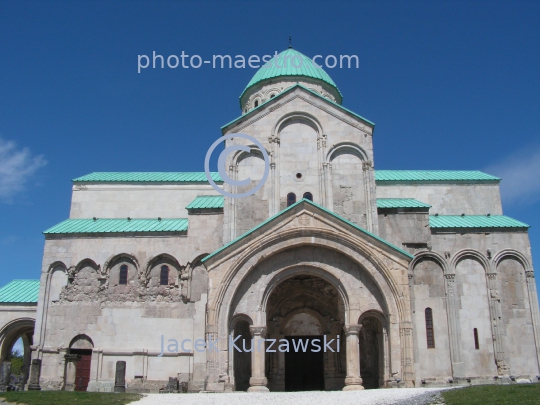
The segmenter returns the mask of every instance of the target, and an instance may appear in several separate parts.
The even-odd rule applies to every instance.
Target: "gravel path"
[[[241,392],[237,393],[205,393],[183,394],[147,394],[142,400],[130,404],[137,405],[254,405],[331,405],[335,404],[344,405],[398,405],[418,405],[439,404],[439,395],[440,389],[411,388],[409,389],[384,389],[348,392],[336,391],[332,392],[316,391],[283,393],[277,392],[264,394],[248,393]]]

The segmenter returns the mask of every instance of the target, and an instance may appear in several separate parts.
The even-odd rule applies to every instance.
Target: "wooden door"
[[[75,391],[87,391],[88,383],[89,385],[90,376],[91,358],[91,354],[80,354],[80,359],[76,363]]]

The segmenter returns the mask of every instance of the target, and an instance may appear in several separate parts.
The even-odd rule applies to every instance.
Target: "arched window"
[[[119,284],[122,285],[127,285],[128,273],[128,266],[126,265],[122,265],[120,268],[119,280]]]
[[[168,285],[169,274],[169,270],[168,266],[164,265],[161,267],[160,278],[160,285]]]
[[[259,102],[257,99],[254,103],[254,106],[255,108],[259,106]]]
[[[292,205],[292,204],[296,203],[296,195],[293,193],[288,193],[287,196],[287,207]]]
[[[426,334],[427,340],[427,347],[428,349],[433,348],[435,348],[434,332],[433,323],[432,309],[430,308],[426,308],[425,311]]]
[[[474,328],[473,331],[474,336],[475,348],[477,350],[479,350],[479,343],[478,332],[477,328]]]
[[[308,200],[313,201],[313,197],[312,193],[308,192],[307,192],[303,194],[303,198]]]

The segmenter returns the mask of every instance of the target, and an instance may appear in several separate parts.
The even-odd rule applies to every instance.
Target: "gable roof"
[[[141,233],[164,232],[185,232],[188,228],[188,219],[179,218],[173,219],[138,219],[116,218],[112,219],[108,218],[99,218],[94,219],[68,219],[42,232],[46,235],[55,234],[75,234],[82,233],[86,234],[121,233]]]
[[[232,241],[205,257],[201,260],[203,263],[223,251],[234,245],[268,224],[272,222],[294,208],[303,203],[311,205],[324,212],[370,237],[384,244],[392,249],[413,260],[414,256],[372,233],[362,228],[354,223],[315,203],[307,199],[301,199],[277,214],[271,217]]]
[[[484,215],[466,215],[462,216],[456,215],[438,215],[429,217],[430,228],[440,229],[445,228],[481,228],[485,229],[512,228],[529,228],[530,226],[520,221],[504,215],[492,215],[488,216]]]
[[[95,172],[73,179],[72,182],[156,182],[187,183],[191,182],[208,183],[205,172]],[[216,182],[223,182],[218,172],[211,172],[212,179]]]
[[[490,182],[498,182],[502,179],[480,171],[467,171],[445,170],[375,170],[375,179],[378,184],[383,184],[386,182],[468,182],[472,181],[477,182],[481,182],[485,181]]]
[[[286,94],[296,89],[296,88],[300,88],[310,93],[341,110],[346,112],[360,119],[366,123],[374,127],[375,123],[372,122],[335,102],[330,100],[298,83],[290,87],[285,90],[274,97],[262,103],[258,106],[237,118],[222,126],[221,129],[223,133],[225,129],[238,121],[247,117],[262,109],[262,107],[269,103],[274,102],[281,98]]]
[[[37,303],[39,294],[40,280],[24,279],[17,279],[0,288],[0,303]]]

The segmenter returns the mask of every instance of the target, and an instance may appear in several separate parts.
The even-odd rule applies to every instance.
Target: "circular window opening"
[[[300,173],[296,173],[296,177],[297,179],[301,179],[302,178],[302,174]]]

